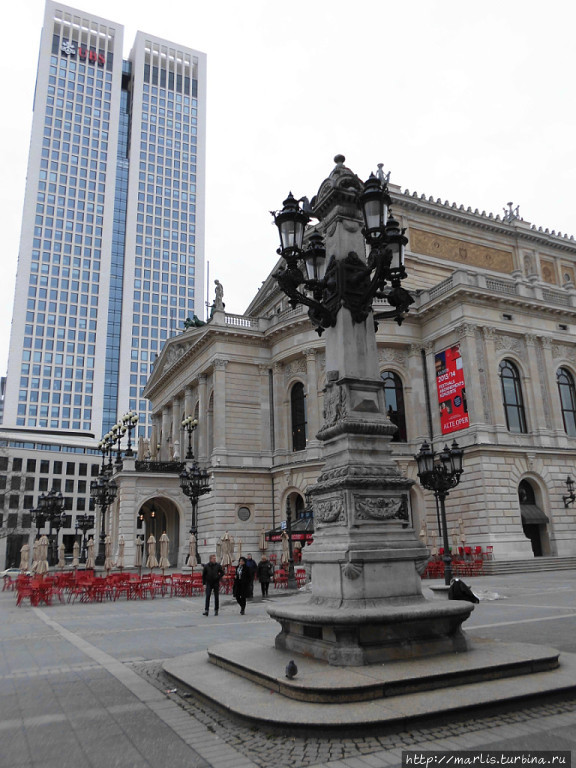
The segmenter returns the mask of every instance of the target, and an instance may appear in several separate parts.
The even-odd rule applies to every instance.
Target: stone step
[[[484,575],[493,575],[547,571],[566,570],[576,569],[576,557],[535,557],[530,559],[516,560],[498,560],[486,561],[484,564]]]

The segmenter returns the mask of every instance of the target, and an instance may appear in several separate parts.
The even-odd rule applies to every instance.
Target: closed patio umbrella
[[[170,563],[168,559],[169,543],[170,543],[169,538],[164,531],[159,540],[160,546],[160,552],[159,567],[162,569],[163,575],[166,568],[170,568]]]
[[[428,532],[426,523],[423,523],[422,527],[419,534],[420,537],[425,546],[428,546]]]
[[[57,567],[61,570],[64,570],[66,564],[65,559],[65,545],[62,543],[59,547],[59,558],[57,563]]]
[[[87,570],[93,570],[95,566],[94,545],[94,541],[93,537],[90,537],[86,546],[87,550],[87,554],[85,566]]]
[[[29,556],[30,548],[28,544],[24,544],[21,549],[21,559],[19,567],[21,571],[27,571],[29,568]]]
[[[282,549],[281,562],[285,564],[289,564],[289,541],[288,534],[284,531],[282,531]]]
[[[460,541],[462,545],[465,545],[466,541],[466,537],[464,527],[464,523],[462,518],[459,518],[459,527]]]
[[[79,542],[75,541],[73,545],[73,553],[72,566],[75,570],[77,568],[79,564],[80,546]]]
[[[39,540],[38,538],[33,542],[32,559],[32,563],[30,569],[32,573],[36,573],[38,562],[38,556]]]
[[[48,551],[49,541],[47,536],[43,535],[40,539],[38,547],[38,558],[36,570],[36,573],[43,575],[49,571],[48,556]]]
[[[135,543],[135,552],[134,567],[138,569],[139,575],[141,572],[143,556],[143,549],[144,539],[137,535]]]
[[[148,551],[148,557],[146,562],[146,566],[152,570],[153,568],[158,567],[158,562],[156,556],[156,541],[155,537],[151,534],[147,541]]]
[[[237,544],[237,558],[239,559],[242,555],[242,551],[243,543],[241,538],[239,538]]]
[[[120,535],[118,543],[118,549],[116,562],[116,566],[122,572],[124,565],[124,553],[125,543],[124,536]]]
[[[266,551],[268,547],[268,543],[266,540],[266,536],[264,528],[262,528],[260,533],[259,540],[259,548],[262,552]]]
[[[233,544],[233,540],[230,536],[227,531],[226,531],[221,540],[221,565],[223,566],[232,565],[232,558],[234,549]]]
[[[189,540],[189,547],[188,566],[192,568],[196,567],[198,563],[197,564],[196,549],[196,537],[191,532]]]
[[[104,567],[107,572],[111,570],[113,566],[112,557],[112,545],[111,538],[108,534],[105,538],[105,558]]]

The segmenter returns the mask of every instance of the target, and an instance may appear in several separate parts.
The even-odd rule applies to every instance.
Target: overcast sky
[[[344,153],[347,165],[364,179],[382,161],[394,184],[496,214],[512,200],[526,221],[576,236],[574,205],[575,80],[574,7],[564,0],[543,3],[530,0],[467,2],[460,0],[356,0],[312,0],[288,3],[277,0],[204,0],[79,0],[71,5],[124,25],[126,55],[138,29],[202,51],[208,54],[207,182],[206,258],[210,263],[210,278],[222,281],[227,311],[242,313],[276,260],[277,235],[268,210],[280,208],[287,191],[311,197],[332,169],[334,154]],[[0,74],[4,106],[0,123],[2,171],[0,218],[3,266],[0,284],[0,374],[6,369],[39,40],[44,11],[44,0],[20,0],[3,7],[4,37],[0,52]]]

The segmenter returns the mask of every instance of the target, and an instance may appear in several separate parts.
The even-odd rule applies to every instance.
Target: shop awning
[[[292,541],[303,541],[310,542],[313,540],[314,526],[313,518],[307,517],[309,518],[301,518],[292,522],[291,528],[292,534]],[[272,542],[282,540],[282,533],[284,529],[280,527],[266,532],[266,540]]]
[[[520,508],[522,519],[525,524],[533,524],[544,525],[549,523],[549,519],[543,511],[535,504],[521,504]]]

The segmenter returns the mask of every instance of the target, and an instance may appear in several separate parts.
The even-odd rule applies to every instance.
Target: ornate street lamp
[[[118,489],[116,482],[109,475],[107,471],[99,474],[97,478],[91,481],[90,486],[90,495],[96,505],[100,507],[101,521],[101,527],[98,553],[94,564],[101,566],[105,561],[106,516],[106,510],[114,501],[117,495]]]
[[[292,514],[289,498],[286,501],[286,530],[288,537],[288,546],[289,554],[287,587],[290,589],[297,589],[297,583],[295,578],[293,553],[292,530]]]
[[[82,531],[83,537],[82,541],[80,562],[85,564],[87,556],[87,532],[94,529],[95,520],[94,515],[78,514],[75,521],[75,528],[77,536],[78,534],[78,530]]]
[[[32,520],[36,526],[37,530],[37,538],[41,537],[40,536],[40,531],[44,526],[46,522],[46,516],[40,508],[41,507],[37,507],[30,510],[30,514]]]
[[[353,203],[362,214],[364,222],[362,233],[369,250],[366,261],[353,251],[343,258],[331,255],[327,265],[322,235],[314,230],[304,248],[304,232],[312,215],[317,216],[314,207],[316,199],[304,210],[290,192],[284,203],[282,210],[273,214],[280,235],[280,247],[278,251],[286,263],[274,274],[280,287],[288,297],[293,307],[302,304],[309,307],[309,316],[319,336],[326,328],[335,326],[338,313],[342,305],[350,309],[354,323],[362,323],[371,312],[374,298],[386,299],[392,309],[374,314],[374,320],[393,318],[400,325],[413,299],[400,283],[407,276],[404,267],[404,248],[408,241],[398,223],[390,214],[391,201],[385,178],[379,179],[373,173],[363,185],[358,178],[355,196],[348,190],[347,204]],[[345,158],[339,154],[335,159],[336,163],[343,164]]]
[[[113,470],[112,457],[112,451],[115,443],[115,439],[112,430],[103,436],[98,444],[97,448],[102,454],[102,463],[100,471],[100,474],[112,474]],[[108,457],[108,463],[106,463],[106,457]]]
[[[59,530],[64,526],[66,519],[66,515],[64,509],[65,502],[62,493],[53,488],[50,492],[41,495],[38,500],[38,508],[45,521],[49,521],[50,531],[49,535],[50,543],[50,548],[49,565],[55,565],[58,559],[57,555]]]
[[[452,558],[450,552],[445,507],[445,500],[450,490],[458,485],[463,471],[463,451],[454,440],[449,448],[446,443],[438,457],[426,440],[422,445],[419,452],[415,457],[417,463],[419,480],[424,488],[433,491],[439,504],[442,529],[444,572],[445,584],[449,585],[452,578]]]
[[[570,476],[567,476],[565,483],[568,491],[568,495],[563,495],[563,501],[565,508],[576,501],[576,495],[574,492],[574,482]]]
[[[180,486],[184,494],[190,498],[192,509],[192,519],[190,533],[194,535],[196,540],[196,557],[199,564],[201,562],[198,550],[198,528],[197,509],[199,497],[210,492],[209,477],[207,470],[201,469],[194,459],[180,474]]]
[[[138,414],[134,411],[129,411],[122,416],[121,420],[120,420],[124,428],[128,433],[128,441],[127,448],[125,452],[125,457],[131,457],[135,454],[132,449],[131,434],[138,424],[139,418]]]
[[[188,433],[188,447],[187,451],[186,460],[190,460],[194,459],[194,456],[192,446],[192,436],[198,424],[198,420],[191,416],[188,416],[183,419],[181,423],[181,427]]]

